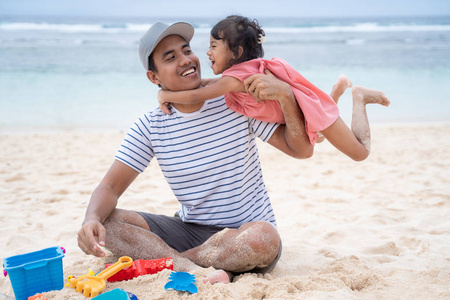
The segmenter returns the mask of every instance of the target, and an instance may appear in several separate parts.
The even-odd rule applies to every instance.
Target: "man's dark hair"
[[[156,73],[158,72],[153,57],[153,53],[151,53],[150,57],[149,55],[148,64],[148,71],[154,71],[152,72]],[[158,83],[158,87],[162,88],[163,87],[159,84]]]
[[[154,62],[153,55],[153,54],[152,52],[148,59],[148,70],[157,73],[157,68]]]

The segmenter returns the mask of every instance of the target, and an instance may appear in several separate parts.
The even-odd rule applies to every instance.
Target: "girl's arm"
[[[210,78],[206,79],[202,79],[201,82],[201,86],[203,87],[207,87],[205,86],[211,85],[217,82],[220,78]]]
[[[225,76],[219,79],[211,85],[202,88],[192,89],[194,90],[174,91],[160,90],[158,94],[158,99],[160,106],[166,103],[193,104],[224,95],[224,94],[235,91],[245,92],[244,84],[237,79],[233,77]]]

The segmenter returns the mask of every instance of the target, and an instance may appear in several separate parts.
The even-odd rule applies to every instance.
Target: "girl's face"
[[[234,57],[233,53],[228,47],[224,40],[217,40],[210,36],[210,47],[207,53],[211,62],[211,67],[215,75],[221,74],[224,71],[230,67],[230,62]]]

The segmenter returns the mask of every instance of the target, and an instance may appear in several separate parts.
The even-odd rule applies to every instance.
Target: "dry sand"
[[[418,124],[414,125],[380,125],[372,127],[372,154],[366,161],[357,163],[352,161],[325,142],[316,146],[315,155],[308,160],[295,160],[260,142],[260,152],[265,180],[273,203],[283,244],[283,255],[273,272],[264,276],[249,274],[237,277],[233,283],[210,285],[197,282],[199,293],[191,295],[175,291],[164,291],[170,272],[166,270],[156,275],[147,275],[129,281],[108,284],[105,291],[119,287],[135,294],[140,300],[151,299],[450,299],[450,124]],[[63,246],[67,251],[64,261],[64,276],[85,274],[89,268],[98,271],[117,259],[111,255],[102,259],[84,255],[77,246],[76,234],[81,224],[90,195],[111,164],[116,150],[124,135],[120,133],[53,132],[47,133],[0,134],[0,258],[38,250],[52,246]],[[178,205],[154,161],[148,170],[136,180],[122,198],[118,207],[169,214],[178,209]],[[47,299],[86,299],[68,287],[62,290],[46,293]],[[0,300],[14,295],[9,279],[1,277],[0,282]]]

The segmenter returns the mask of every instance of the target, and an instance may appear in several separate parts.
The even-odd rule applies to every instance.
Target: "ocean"
[[[152,19],[138,18],[24,17],[2,16],[0,20],[0,131],[50,130],[55,129],[110,130],[127,130],[137,117],[157,106],[156,96],[158,88],[149,82],[140,63],[137,52],[139,38],[155,21],[171,22],[181,21],[168,18]],[[384,91],[391,101],[391,107],[372,106],[367,107],[370,123],[450,122],[450,16],[440,17],[338,18],[282,18],[264,18],[258,20],[266,33],[265,58],[280,57],[287,61],[303,75],[328,93],[340,73],[348,76],[355,84]],[[201,61],[203,77],[213,77],[206,54],[209,46],[209,30],[219,19],[181,19],[192,23],[197,30],[190,45]],[[340,100],[339,105],[342,117],[349,123],[351,118],[351,94],[348,90]]]

